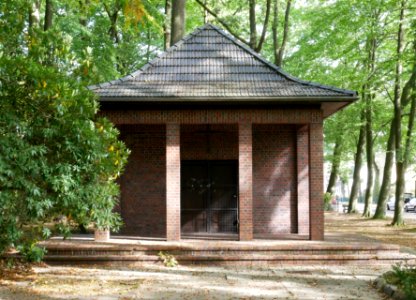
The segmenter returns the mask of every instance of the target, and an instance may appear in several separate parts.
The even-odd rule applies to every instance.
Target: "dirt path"
[[[369,286],[369,282],[386,269],[381,268],[333,267],[281,267],[263,269],[252,268],[184,267],[168,268],[154,265],[150,267],[135,270],[59,267],[35,268],[36,273],[24,281],[1,281],[0,290],[0,299],[12,299],[21,300],[38,299],[42,300],[55,299],[162,299],[383,299],[382,295]]]

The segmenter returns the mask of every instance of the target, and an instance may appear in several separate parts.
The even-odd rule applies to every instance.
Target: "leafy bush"
[[[88,64],[75,59],[71,51],[71,38],[64,33],[51,29],[44,33],[39,27],[32,30],[26,44],[20,39],[21,28],[14,33],[14,28],[8,27],[8,21],[14,22],[19,10],[24,8],[12,1],[7,11],[0,10],[3,22],[0,22],[0,32],[4,33],[0,47],[0,221],[0,254],[9,247],[19,248],[25,256],[36,262],[43,252],[34,246],[35,242],[50,235],[50,231],[45,224],[63,216],[71,222],[81,224],[93,224],[98,227],[116,228],[120,226],[120,217],[112,211],[119,197],[119,189],[116,182],[127,160],[128,151],[123,143],[117,139],[119,132],[107,119],[97,117],[98,105],[95,95],[86,88],[83,78],[74,76],[86,72],[77,72],[77,68],[86,68]],[[25,27],[24,18],[20,18],[22,23],[15,25]],[[67,234],[68,227],[57,228]]]
[[[396,285],[405,295],[407,300],[416,300],[416,267],[402,264],[398,264],[393,266],[393,270],[385,274],[384,277],[389,284]]]
[[[162,251],[161,250],[158,254],[159,258],[162,260],[163,264],[167,267],[175,267],[179,264],[178,263],[175,257],[172,255]]]
[[[23,245],[19,247],[19,251],[20,253],[27,262],[41,262],[43,258],[47,251],[44,247],[40,247],[35,244],[36,243],[32,243],[27,245]]]

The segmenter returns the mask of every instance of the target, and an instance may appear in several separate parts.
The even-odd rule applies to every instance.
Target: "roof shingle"
[[[355,91],[350,91],[299,80],[286,73],[222,30],[210,24],[206,24],[181,40],[173,46],[137,71],[120,79],[89,87],[99,96],[102,101],[132,100],[136,101],[156,99],[229,99],[252,98],[292,98],[296,99],[315,98],[350,98],[354,100],[357,95]]]

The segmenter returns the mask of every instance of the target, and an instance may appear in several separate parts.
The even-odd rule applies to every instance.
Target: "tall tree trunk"
[[[366,82],[363,87],[363,96],[365,100],[365,107],[366,148],[366,154],[367,176],[367,183],[365,195],[365,204],[363,213],[363,217],[370,217],[371,211],[371,207],[373,195],[374,175],[373,163],[374,159],[373,143],[372,124],[372,111],[373,93],[371,90],[371,86],[370,79],[375,69],[376,52],[377,46],[377,40],[373,31],[368,40],[368,55],[367,66],[368,78]],[[376,23],[378,19],[378,13],[376,13],[373,18],[372,22]],[[377,26],[374,23],[373,26]],[[374,31],[374,28],[371,29]]]
[[[365,195],[365,204],[363,214],[364,217],[370,217],[371,211],[372,195],[373,191],[374,177],[373,165],[374,157],[373,149],[372,128],[372,95],[367,95],[366,100],[366,152],[367,174],[367,183]]]
[[[391,176],[393,168],[394,156],[395,134],[395,124],[394,119],[391,122],[388,142],[387,143],[386,154],[383,172],[383,177],[378,199],[377,206],[375,213],[373,217],[375,219],[381,219],[385,217],[386,213],[386,207],[388,199],[390,194],[391,184]]]
[[[339,170],[341,159],[342,149],[341,145],[342,142],[341,135],[339,135],[335,143],[333,153],[331,172],[326,192],[327,193],[333,194],[335,185],[337,179],[339,174]]]
[[[171,45],[175,44],[177,42],[184,36],[185,32],[185,16],[186,0],[172,0],[172,13],[171,18],[172,16],[171,25]]]
[[[350,197],[349,198],[348,213],[357,213],[357,203],[359,191],[360,183],[360,173],[362,165],[363,156],[365,141],[365,125],[364,120],[365,116],[363,111],[361,118],[361,123],[357,145],[357,151],[356,149],[354,168],[353,177],[353,181],[351,189]]]
[[[278,28],[279,24],[278,19],[278,0],[274,0],[273,5],[273,17],[272,28],[273,44],[273,48],[274,60],[275,64],[279,66],[278,64],[279,58],[279,52],[280,46],[278,36]]]
[[[373,197],[373,201],[374,203],[378,203],[379,194],[380,188],[380,169],[377,163],[375,158],[374,157],[373,164],[374,172],[375,176],[374,180]]]
[[[46,31],[52,26],[53,18],[53,0],[46,0],[45,10],[44,25],[44,31]]]
[[[416,93],[414,92],[413,91],[411,105],[408,123],[406,137],[406,141],[404,151],[404,171],[406,171],[410,160],[410,156],[412,148],[413,142],[413,137],[412,139],[413,134],[415,117],[416,109]],[[415,73],[416,71],[416,67],[414,71]]]
[[[249,19],[250,27],[249,25],[250,31],[250,39],[249,43],[250,47],[254,50],[256,49],[257,40],[256,23],[256,10],[255,12],[256,6],[256,1],[254,0],[249,0]]]
[[[164,48],[165,50],[170,47],[171,35],[171,24],[172,4],[172,0],[166,0],[165,3],[165,13],[164,32]]]
[[[291,0],[287,0],[286,6],[284,23],[283,28],[283,34],[282,41],[278,54],[278,59],[276,63],[277,66],[281,66],[283,62],[283,58],[288,38],[289,32],[289,19],[291,7]]]
[[[403,157],[401,124],[402,110],[402,106],[400,94],[400,79],[402,71],[402,67],[401,58],[403,50],[403,40],[404,38],[403,23],[405,7],[405,0],[402,0],[400,4],[400,13],[399,26],[397,36],[397,51],[396,74],[394,92],[394,111],[395,133],[395,147],[396,169],[396,175],[395,206],[394,215],[392,225],[401,225],[404,223],[402,210],[403,210],[404,201],[403,197],[404,191],[404,161]]]
[[[39,26],[40,22],[40,10],[41,4],[40,0],[36,0],[35,2],[34,0],[29,8],[29,30],[33,29],[34,27]]]
[[[411,106],[409,114],[408,126],[407,130],[405,147],[404,160],[404,166],[406,170],[410,160],[410,156],[413,143],[412,144],[413,139],[412,139],[414,127],[415,118],[416,114],[416,20],[414,20],[412,26],[412,32],[414,37],[413,44],[413,52],[414,56],[413,61],[413,70],[411,75],[403,90],[401,102],[406,105],[411,100]]]

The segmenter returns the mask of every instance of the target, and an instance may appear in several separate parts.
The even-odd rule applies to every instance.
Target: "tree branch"
[[[244,43],[244,44],[249,45],[249,42],[236,33],[234,30],[232,30],[230,26],[224,21],[213,11],[209,8],[202,2],[199,0],[194,0],[202,7],[219,22],[223,27],[227,29],[228,32],[230,33],[237,39]]]
[[[264,42],[268,24],[270,15],[271,7],[271,0],[267,0],[266,3],[266,13],[265,17],[262,31],[259,42],[256,48],[255,49],[256,52],[260,52],[262,48]]]
[[[44,21],[44,31],[46,31],[52,26],[53,18],[53,0],[46,0],[45,12]]]
[[[278,64],[279,58],[278,60],[279,54],[279,48],[280,48],[277,31],[278,31],[278,0],[274,0],[273,7],[273,18],[272,27],[273,45],[274,63],[279,66]]]
[[[280,66],[282,65],[284,52],[288,37],[289,31],[289,20],[291,5],[291,0],[287,0],[286,11],[285,10],[284,28],[282,42],[281,46],[279,50],[278,60],[277,65]]]

